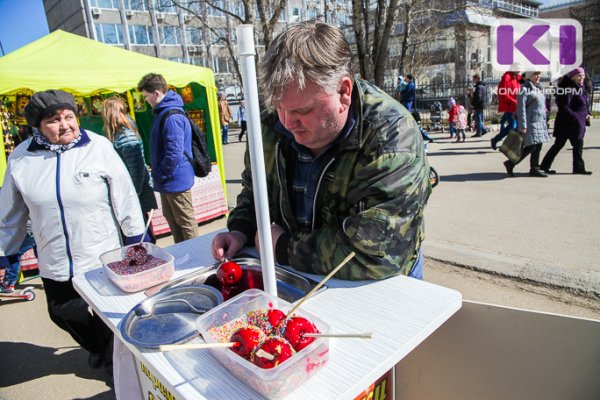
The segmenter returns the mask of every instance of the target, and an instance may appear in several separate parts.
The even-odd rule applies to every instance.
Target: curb
[[[426,241],[422,244],[425,257],[441,262],[478,271],[531,283],[564,289],[579,295],[595,299],[600,299],[600,275],[589,270],[585,270],[580,267],[555,264],[542,260],[535,260],[501,254],[456,243],[433,241]]]

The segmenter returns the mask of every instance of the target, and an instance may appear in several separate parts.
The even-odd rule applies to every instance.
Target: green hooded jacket
[[[273,113],[262,115],[262,130],[269,208],[271,222],[281,226],[288,232],[279,238],[276,247],[276,261],[300,271],[317,274],[328,274],[353,250],[357,255],[336,274],[335,278],[352,280],[381,279],[400,274],[408,275],[416,260],[423,238],[423,213],[431,188],[429,181],[429,167],[420,133],[416,123],[403,106],[380,89],[366,81],[356,80],[353,90],[358,94],[358,104],[353,106],[356,112],[356,124],[346,139],[335,145],[318,183],[313,210],[312,231],[302,231],[297,224],[291,204],[291,187],[296,157],[290,139],[274,130],[278,117]],[[249,154],[246,150],[244,171],[242,175],[242,190],[228,220],[228,229],[243,232],[251,244],[257,229]]]

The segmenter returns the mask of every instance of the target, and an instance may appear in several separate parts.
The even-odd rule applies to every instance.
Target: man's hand
[[[211,246],[211,253],[215,259],[222,261],[226,258],[231,260],[241,248],[247,243],[247,239],[246,235],[238,231],[232,231],[225,233],[219,233],[213,238]]]
[[[282,227],[276,224],[272,224],[271,227],[271,234],[273,250],[273,254],[275,254],[275,250],[277,242],[280,236],[286,232]],[[260,255],[260,245],[258,231],[255,237],[255,245],[258,252]]]

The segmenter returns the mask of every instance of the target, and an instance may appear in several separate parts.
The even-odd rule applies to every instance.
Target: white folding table
[[[462,307],[462,295],[457,291],[403,276],[383,280],[354,282],[331,279],[327,284],[328,288],[304,303],[301,307],[323,319],[337,332],[374,332],[373,339],[330,339],[329,362],[310,379],[291,393],[288,399],[354,399],[381,376],[391,369]],[[143,292],[130,294],[122,291],[109,281],[101,267],[73,277],[74,287],[115,333],[116,337],[134,355],[129,368],[136,369],[138,382],[115,382],[142,392],[141,398],[148,398],[148,391],[153,390],[163,398],[224,400],[239,399],[258,399],[263,398],[232,376],[207,350],[187,350],[162,353],[158,351],[138,348],[122,339],[119,329],[120,322],[135,305],[147,297]],[[215,232],[165,248],[176,260],[176,271],[173,279],[192,272],[201,267],[212,265],[215,261],[210,254],[210,244]],[[322,276],[308,275],[319,281]],[[192,340],[202,342],[201,337]]]

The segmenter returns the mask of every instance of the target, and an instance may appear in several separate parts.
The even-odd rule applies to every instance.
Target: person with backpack
[[[486,107],[486,99],[487,95],[486,91],[487,89],[485,83],[481,79],[479,74],[474,74],[472,78],[473,78],[474,88],[473,92],[472,105],[475,112],[475,120],[476,134],[472,137],[480,137],[488,133],[485,127],[483,119],[484,117],[484,111]]]
[[[138,84],[138,88],[152,108],[154,116],[150,138],[152,176],[155,191],[160,192],[161,206],[162,212],[170,228],[175,244],[180,242],[197,237],[197,224],[193,208],[191,188],[194,184],[195,173],[189,156],[192,150],[192,129],[190,121],[184,111],[182,97],[172,90],[167,91],[167,83],[161,74],[149,73],[142,78]]]

